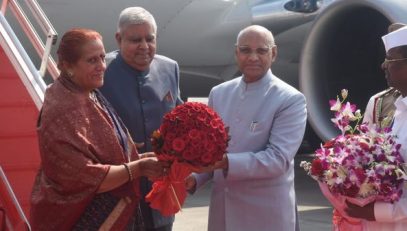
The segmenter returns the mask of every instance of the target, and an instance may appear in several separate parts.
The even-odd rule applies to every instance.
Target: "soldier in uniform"
[[[389,88],[372,96],[369,101],[366,108],[364,117],[363,122],[367,122],[370,124],[375,124],[382,128],[393,126],[392,125],[394,117],[395,107],[394,103],[399,96],[400,96],[400,92],[393,87],[389,87]],[[388,28],[388,32],[390,33],[403,27],[407,24],[399,23],[392,23]]]

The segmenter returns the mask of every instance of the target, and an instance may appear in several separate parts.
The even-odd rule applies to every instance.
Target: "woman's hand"
[[[346,200],[346,202],[347,208],[345,208],[345,212],[351,217],[368,220],[369,221],[375,221],[374,212],[374,205],[375,201],[371,202],[362,207],[349,202],[349,201]]]
[[[149,157],[156,157],[156,154],[153,152],[144,152],[146,153],[139,154],[139,158],[141,159]]]
[[[111,165],[108,173],[98,189],[98,193],[100,193],[112,190],[131,180],[141,176],[145,176],[151,179],[157,178],[165,175],[170,165],[168,162],[158,161],[156,157],[144,157],[146,158],[136,160],[129,163],[127,163],[128,169],[123,165]],[[129,172],[130,169],[131,175]]]
[[[160,161],[155,157],[146,157],[133,162],[136,163],[139,170],[139,176],[145,176],[149,178],[150,179],[161,177],[166,174],[167,171],[170,165],[168,162],[164,162]]]
[[[145,143],[144,145],[144,142],[140,142],[140,143],[135,142],[135,147],[136,145],[137,150],[139,150],[144,147]]]

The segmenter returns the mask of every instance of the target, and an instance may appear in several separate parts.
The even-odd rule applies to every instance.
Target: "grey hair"
[[[147,23],[151,25],[153,28],[155,35],[157,32],[157,25],[155,20],[152,14],[143,8],[141,7],[130,7],[126,8],[120,13],[118,23],[118,27],[117,32],[121,32],[126,27],[130,25],[139,25]]]
[[[236,45],[238,45],[240,40],[242,37],[243,36],[249,32],[253,32],[253,31],[264,34],[268,46],[272,47],[275,46],[275,42],[274,37],[271,31],[266,28],[262,26],[257,25],[253,25],[245,28],[240,31],[237,36]]]

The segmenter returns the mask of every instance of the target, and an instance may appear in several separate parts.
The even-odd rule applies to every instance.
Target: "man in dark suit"
[[[152,150],[150,139],[152,132],[159,128],[163,115],[182,102],[180,98],[179,83],[179,68],[177,62],[169,58],[156,54],[156,46],[157,26],[153,16],[147,11],[140,7],[130,7],[123,10],[120,14],[116,36],[119,50],[107,54],[106,59],[108,66],[105,72],[105,81],[101,91],[113,106],[129,130],[135,142],[140,143],[139,148],[140,153]],[[147,230],[161,231],[167,231],[172,230],[172,224],[175,217],[163,217],[157,210],[151,209],[144,200],[144,196],[150,191],[152,183],[146,179],[141,180],[141,191],[143,195],[143,199],[140,206],[145,226]]]

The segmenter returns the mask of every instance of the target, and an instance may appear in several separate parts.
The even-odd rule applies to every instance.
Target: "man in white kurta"
[[[395,107],[394,120],[392,127],[392,131],[397,137],[396,142],[402,144],[400,152],[407,162],[407,26],[386,35],[382,37],[386,48],[386,58],[382,65],[389,86],[398,90],[401,94],[394,103]],[[352,204],[347,211],[350,216],[363,219],[363,231],[403,231],[407,230],[407,187],[404,183],[403,193],[400,200],[394,203],[389,203],[377,201],[369,204],[364,207],[360,207]],[[372,121],[374,110],[372,106],[368,106],[365,113],[368,115],[364,121]]]
[[[304,96],[298,91],[272,74],[270,67],[275,58],[276,48],[271,32],[261,26],[250,26],[239,33],[236,51],[236,57],[242,76],[226,82],[213,88],[209,96],[209,105],[218,113],[229,128],[230,138],[228,152],[224,157],[222,167],[208,174],[202,174],[196,175],[196,187],[203,185],[208,179],[213,179],[213,187],[210,202],[208,231],[295,231],[294,157],[301,143],[304,133],[306,121],[306,105]]]

